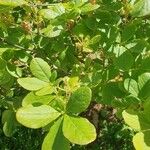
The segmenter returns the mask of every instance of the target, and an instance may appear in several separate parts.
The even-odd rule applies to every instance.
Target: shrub
[[[117,116],[124,119],[125,123],[131,127],[136,133],[133,138],[133,144],[136,149],[150,149],[150,127],[149,122],[150,104],[149,100],[150,96],[150,43],[150,5],[149,0],[109,0],[83,0],[59,1],[51,0],[47,1],[41,0],[35,0],[31,1],[25,0],[0,0],[0,99],[1,116],[4,134],[8,137],[13,136],[21,125],[34,129],[42,128],[42,131],[47,133],[42,144],[42,150],[52,149],[55,150],[61,149],[66,150],[70,149],[70,143],[82,145],[86,145],[94,141],[97,136],[95,124],[91,122],[80,114],[86,112],[89,106],[92,101],[113,107],[117,110]]]

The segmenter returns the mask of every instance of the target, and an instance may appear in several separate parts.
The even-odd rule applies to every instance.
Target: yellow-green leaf
[[[91,89],[87,87],[81,87],[79,88],[75,91],[73,92],[68,102],[67,107],[68,108],[66,108],[68,112],[75,113],[79,113],[85,110],[89,105],[91,100],[92,94]]]
[[[71,142],[76,144],[85,145],[89,143],[90,143],[96,139],[96,131],[94,125],[91,124],[87,119],[79,117],[75,117],[66,115],[64,116],[63,129],[63,133],[66,138]]]
[[[35,107],[31,106],[25,107],[20,108],[17,112],[16,115],[17,121],[23,125],[30,128],[40,128],[45,126],[51,122],[53,121],[60,116],[60,113],[53,108],[47,105],[40,105],[42,106]]]
[[[26,95],[22,102],[22,106],[25,107],[32,104],[33,105],[39,104],[37,105],[42,104],[47,104],[52,101],[52,100],[56,97],[52,95],[48,95],[40,96],[36,95],[34,92],[30,92],[30,93]]]
[[[36,58],[32,59],[32,60],[30,64],[30,69],[33,75],[37,78],[43,81],[48,82],[49,82],[51,76],[51,72],[50,67],[47,62],[46,63],[43,59],[39,58]]]
[[[32,77],[29,77],[25,78],[20,78],[17,80],[20,85],[24,88],[28,90],[33,91],[39,90],[49,85],[49,83],[45,82],[33,77],[31,78]]]
[[[61,148],[63,150],[68,150],[70,149],[69,142],[64,136],[62,132],[62,122],[63,118],[59,118],[51,127],[48,134],[46,136],[43,142],[42,146],[42,150],[59,150]]]
[[[140,132],[136,134],[133,138],[133,143],[136,150],[150,150],[150,131],[146,131],[144,132]]]

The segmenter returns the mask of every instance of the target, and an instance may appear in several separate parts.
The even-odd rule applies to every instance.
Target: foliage
[[[117,110],[117,116],[124,119],[125,123],[131,127],[136,133],[133,138],[134,147],[138,150],[143,148],[146,150],[150,149],[150,127],[149,123],[150,105],[149,98],[150,100],[150,33],[150,4],[149,0],[109,0],[73,0],[69,1],[43,0],[38,1],[36,0],[31,1],[27,0],[0,0],[0,97],[0,106],[3,129],[4,134],[8,137],[12,137],[17,132],[21,125],[35,129],[42,128],[42,131],[47,133],[42,144],[42,150],[50,149],[55,150],[59,149],[70,150],[70,143],[82,145],[86,145],[96,140],[96,127],[94,123],[81,115],[82,113],[87,111],[91,102],[93,101],[113,107]]]
[[[101,118],[100,129],[100,135],[97,140],[97,141],[89,145],[88,145],[83,146],[71,144],[71,150],[101,150],[105,149],[112,150],[119,149],[126,150],[130,149],[129,150],[133,149],[132,140],[132,134],[131,129],[128,128],[123,125],[120,121],[117,123],[113,121],[113,122],[108,121],[108,116],[104,117],[101,116],[103,116],[101,113],[100,118]],[[21,149],[26,150],[35,150],[33,149],[39,150],[41,149],[41,145],[43,141],[43,139],[45,135],[43,131],[41,129],[35,130],[23,127],[19,127],[21,128],[18,128],[16,133],[11,137],[6,137],[1,130],[0,135],[0,146],[2,150],[8,149],[9,150],[17,150]]]

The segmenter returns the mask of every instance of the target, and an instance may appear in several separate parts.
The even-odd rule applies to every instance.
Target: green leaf
[[[127,41],[131,39],[135,34],[137,27],[138,26],[134,23],[129,23],[129,25],[128,23],[122,31],[122,41]]]
[[[97,4],[94,5],[90,3],[88,3],[83,5],[82,5],[81,9],[81,13],[87,13],[94,10],[98,9],[100,6]]]
[[[34,92],[30,92],[30,93],[26,95],[22,102],[22,106],[25,107],[32,104],[32,105],[37,104],[47,104],[52,101],[55,97],[56,96],[51,95],[47,95],[41,96],[35,95],[35,93]]]
[[[128,95],[130,96],[126,96],[125,98],[118,98],[113,100],[112,103],[113,106],[119,108],[125,108],[129,107],[133,105],[139,104],[141,101],[139,98],[132,95]]]
[[[141,64],[140,69],[144,70],[148,72],[150,71],[150,57],[148,57],[144,58],[141,62]]]
[[[22,76],[22,70],[18,67],[15,66],[15,65],[8,63],[7,64],[6,68],[8,72],[8,73],[14,77],[18,78]]]
[[[31,56],[28,52],[21,50],[17,50],[19,51],[15,51],[15,57],[20,61],[24,63],[27,63],[30,58],[31,60]]]
[[[146,84],[150,79],[150,73],[145,73],[141,75],[140,75],[138,79],[138,83],[140,91],[144,86],[145,84],[146,86]]]
[[[133,143],[136,149],[139,150],[143,149],[145,150],[149,150],[150,148],[150,118],[149,119],[150,113],[149,109],[150,107],[150,103],[149,99],[144,103],[143,110],[145,111],[140,112],[136,112],[132,110],[128,111],[130,110],[123,111],[123,113],[122,114],[125,121],[129,126],[137,131],[141,131],[140,132],[136,134],[133,138]]]
[[[9,85],[12,80],[12,78],[10,74],[4,69],[5,70],[0,70],[0,85],[4,85],[9,83]]]
[[[79,117],[74,117],[66,115],[64,116],[63,129],[63,133],[66,138],[73,143],[83,145],[89,144],[90,143],[96,139],[96,131],[94,125],[91,124],[87,119]]]
[[[44,139],[42,146],[42,150],[59,150],[61,148],[63,150],[67,150],[71,149],[68,147],[70,147],[69,142],[64,136],[62,132],[62,122],[63,118],[58,119],[55,123],[54,121],[54,123],[51,127],[49,131],[49,132]]]
[[[125,78],[124,85],[125,89],[130,93],[135,96],[138,96],[139,90],[138,89],[138,85],[136,81],[132,79],[128,79],[130,78],[126,79]]]
[[[79,77],[77,76],[73,76],[75,77],[70,77],[68,80],[68,85],[71,91],[72,91],[79,86]]]
[[[49,25],[45,28],[40,31],[46,36],[51,38],[56,37],[60,35],[62,30],[63,30],[63,27],[61,25],[55,26],[54,26],[50,24],[51,25]]]
[[[0,70],[1,70],[5,69],[6,65],[6,61],[0,58],[0,62],[1,66],[0,64]]]
[[[137,131],[141,131],[148,130],[150,129],[150,121],[146,118],[144,114],[139,113],[129,110],[124,110],[122,114],[126,124],[127,124],[132,128]]]
[[[122,70],[125,71],[126,71],[132,68],[134,61],[134,59],[132,55],[129,51],[126,51],[122,54],[117,58],[116,57],[115,64],[117,68]],[[127,60],[128,57],[128,62]]]
[[[149,98],[150,96],[150,91],[149,93],[150,89],[150,79],[143,87],[140,91],[139,96],[141,99],[145,100]]]
[[[13,111],[9,110],[5,110],[2,115],[3,130],[4,134],[8,137],[11,137],[16,131],[16,123],[17,125],[16,121],[15,114]]]
[[[122,113],[123,119],[124,117],[125,123],[126,123],[131,127],[136,130],[140,131],[141,129],[140,122],[139,121],[139,117],[136,113],[132,112],[128,113],[130,112],[124,111]]]
[[[51,74],[51,76],[50,81],[53,82],[56,80],[57,76],[57,71],[55,69]]]
[[[34,91],[39,90],[49,85],[48,83],[40,80],[36,78],[32,78],[28,77],[26,78],[20,78],[17,80],[20,85],[24,88],[30,91]]]
[[[9,49],[10,48],[0,47],[0,57],[2,57],[3,53]]]
[[[115,98],[119,98],[123,96],[124,95],[122,91],[120,89],[117,82],[111,82],[107,83],[107,84],[103,86],[102,93],[102,103],[109,105],[111,105]]]
[[[146,131],[144,132],[140,132],[136,134],[133,138],[133,142],[134,146],[136,149],[137,150],[150,150],[150,131]]]
[[[131,15],[135,17],[141,17],[145,16],[150,15],[150,1],[148,0],[140,0],[138,1],[132,6]]]
[[[143,114],[146,119],[150,122],[150,116],[149,118],[150,114],[150,96],[145,102],[143,106],[144,107],[144,111]],[[150,126],[149,127],[150,129]]]
[[[145,73],[141,75],[140,75],[138,79],[139,88],[140,90],[139,97],[143,99],[148,99],[146,98],[150,97],[150,92],[149,94],[150,86],[150,73]]]
[[[25,0],[0,0],[0,5],[5,6],[16,7],[27,3],[26,2]]]
[[[56,3],[58,4],[54,4],[48,7],[48,9],[44,9],[40,10],[39,14],[45,18],[50,20],[55,18],[63,14],[64,12],[65,14],[65,9],[62,3]]]
[[[7,50],[3,52],[2,57],[3,59],[7,61],[11,60],[14,56],[14,50],[12,49],[7,49]]]
[[[92,96],[91,89],[87,87],[81,87],[79,88],[75,91],[73,92],[67,104],[67,107],[66,108],[68,112],[75,113],[79,113],[83,111],[89,106],[91,99]]]
[[[33,75],[39,79],[45,81],[45,82],[49,82],[51,75],[51,71],[49,66],[48,63],[43,60],[44,59],[39,58],[36,58],[32,59],[32,60],[30,64],[30,69]]]
[[[46,86],[36,92],[36,95],[40,95],[39,96],[51,94],[54,92],[55,92],[55,87],[51,85],[47,85],[49,86]]]
[[[60,116],[60,113],[51,107],[47,105],[40,105],[42,106],[34,107],[30,106],[26,107],[23,107],[18,110],[16,114],[17,121],[23,125],[27,127],[37,129],[35,128],[40,128],[45,126],[56,119]]]
[[[66,104],[66,100],[64,100],[64,98],[60,96],[61,97],[57,96],[56,96],[54,100],[50,102],[50,104],[49,105],[59,111],[65,111]]]
[[[96,35],[91,39],[90,40],[88,44],[90,45],[94,45],[93,46],[98,43],[99,43],[99,42],[101,39],[101,35]]]

